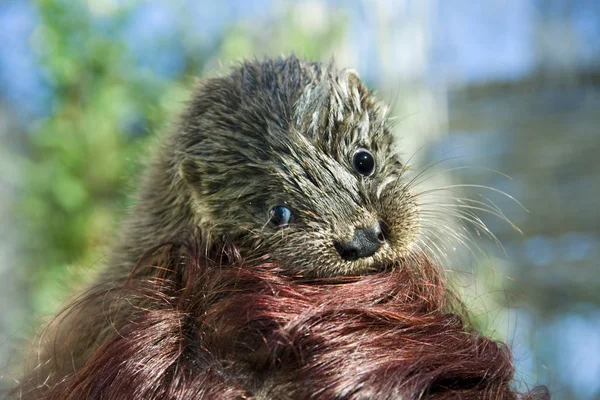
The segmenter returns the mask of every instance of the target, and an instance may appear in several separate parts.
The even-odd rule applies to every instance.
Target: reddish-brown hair
[[[131,279],[120,286],[96,291],[73,304],[67,318],[80,323],[81,333],[76,330],[54,344],[51,361],[34,372],[12,396],[28,399],[411,399],[545,399],[550,397],[543,387],[521,396],[511,389],[513,370],[510,352],[504,344],[497,343],[469,328],[459,301],[448,291],[437,268],[423,255],[399,261],[388,271],[366,276],[320,279],[287,276],[275,265],[245,266],[230,246],[217,259],[205,255],[199,243],[189,245],[164,245],[138,267],[152,269],[151,277]],[[86,340],[95,342],[83,366],[69,366],[69,354],[84,335]],[[87,327],[107,318],[112,321],[110,333],[95,334]],[[86,315],[86,304],[108,301],[103,315]]]

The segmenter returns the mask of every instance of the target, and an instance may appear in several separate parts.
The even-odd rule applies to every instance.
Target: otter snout
[[[362,228],[356,228],[352,240],[345,242],[336,242],[334,246],[343,260],[351,261],[371,256],[386,242],[380,224],[378,223],[372,227]]]

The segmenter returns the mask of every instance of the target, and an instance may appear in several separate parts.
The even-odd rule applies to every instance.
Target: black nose
[[[377,223],[374,227],[355,229],[354,235],[352,240],[348,242],[339,242],[335,243],[335,247],[342,259],[350,261],[355,260],[373,255],[381,246],[385,241],[380,225]]]

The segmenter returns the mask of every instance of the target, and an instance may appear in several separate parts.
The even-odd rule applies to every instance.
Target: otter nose
[[[347,242],[339,242],[335,243],[335,247],[342,259],[350,261],[355,260],[373,255],[381,246],[385,241],[380,225],[378,222],[375,226],[366,228],[359,228],[355,229],[354,235],[351,241]]]

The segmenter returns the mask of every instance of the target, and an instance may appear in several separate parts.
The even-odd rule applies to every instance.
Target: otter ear
[[[184,182],[185,182],[190,186],[195,186],[197,187],[200,183],[200,178],[199,169],[197,163],[192,158],[186,157],[188,158],[184,158],[179,167],[179,173]]]

